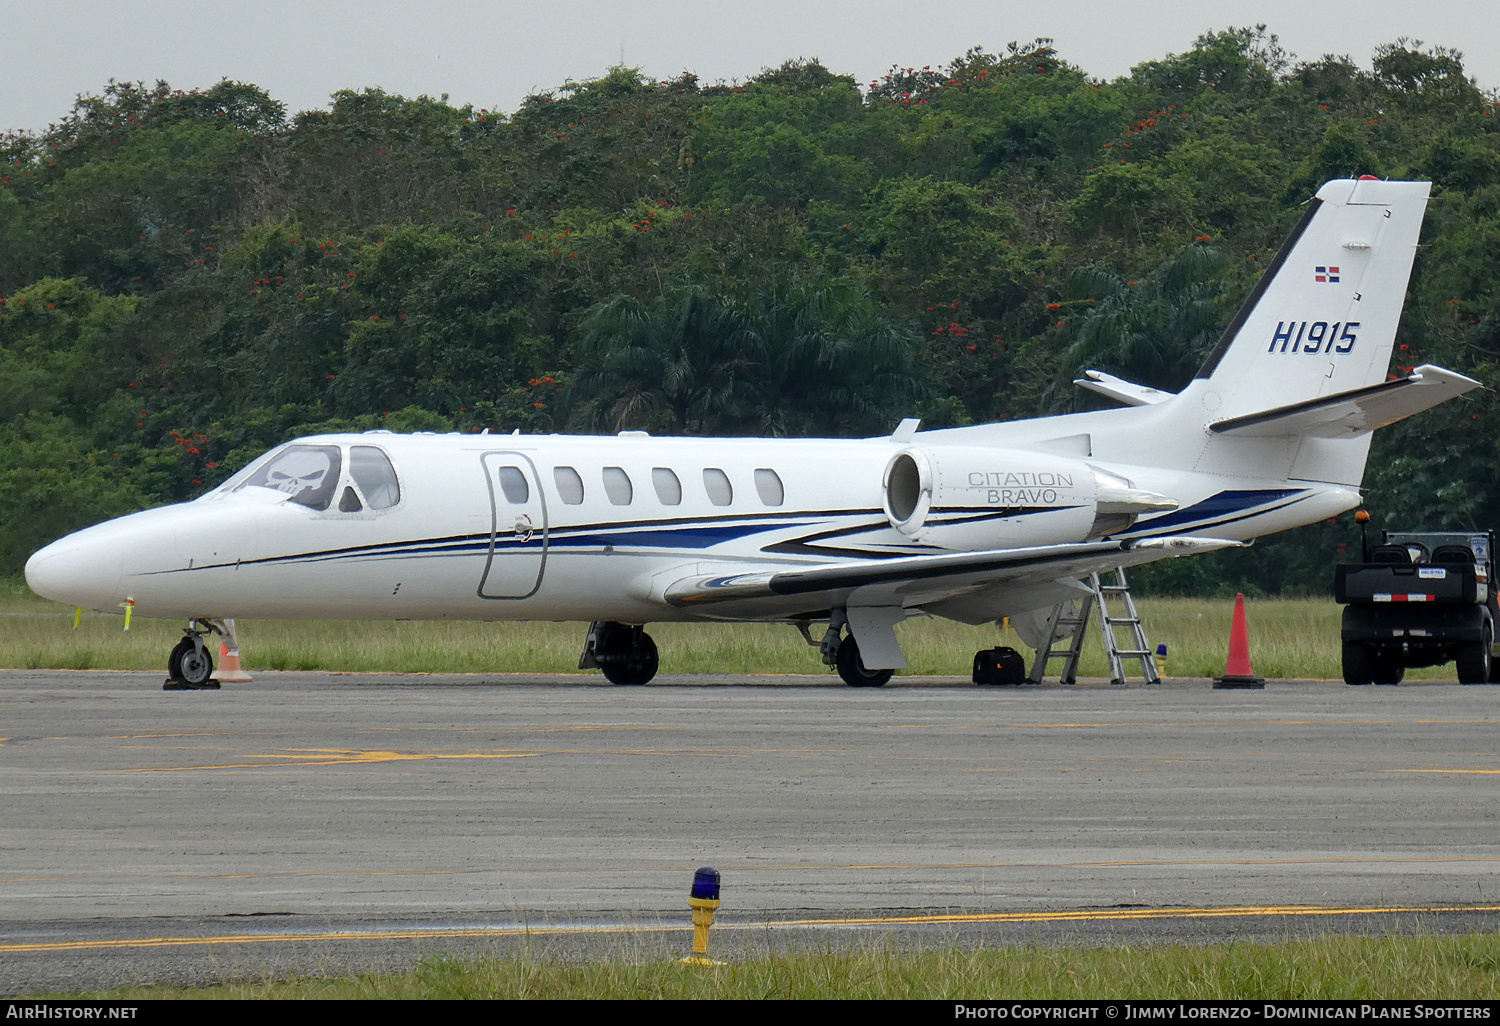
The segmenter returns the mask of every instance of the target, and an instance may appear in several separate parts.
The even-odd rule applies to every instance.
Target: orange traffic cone
[[[1264,688],[1264,679],[1256,676],[1253,671],[1249,652],[1248,633],[1243,593],[1236,595],[1225,674],[1214,680],[1213,688]]]
[[[221,682],[250,682],[254,678],[241,668],[236,632],[233,619],[226,619],[223,623],[225,629],[221,639],[221,650],[218,670],[214,677]]]

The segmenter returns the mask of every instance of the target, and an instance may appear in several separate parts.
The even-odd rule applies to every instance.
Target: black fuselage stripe
[[[1294,504],[1304,501],[1312,496],[1306,494],[1280,504],[1253,511],[1197,523],[1179,524],[1156,531],[1147,530],[1138,534],[1133,532],[1123,533],[1119,536],[1132,539],[1180,535],[1193,531],[1226,525],[1280,511]]]

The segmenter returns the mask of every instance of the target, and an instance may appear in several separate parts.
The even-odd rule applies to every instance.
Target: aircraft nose
[[[58,540],[33,554],[26,564],[25,574],[28,585],[38,595],[71,605],[100,609],[112,608],[121,600],[117,595],[121,577],[122,553],[119,546],[86,537],[87,531]]]

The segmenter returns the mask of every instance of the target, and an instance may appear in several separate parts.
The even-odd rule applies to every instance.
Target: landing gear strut
[[[203,638],[212,633],[221,633],[220,628],[211,620],[190,620],[182,638],[170,653],[167,666],[169,678],[163,686],[163,690],[189,690],[218,689],[220,684],[212,678],[214,666],[209,647]]]
[[[612,684],[624,686],[646,685],[656,675],[659,665],[658,650],[652,638],[638,625],[628,625],[615,622],[593,622],[590,627],[582,657],[579,664],[579,668],[599,668]]]

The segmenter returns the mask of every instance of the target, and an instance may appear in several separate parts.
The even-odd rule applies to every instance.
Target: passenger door
[[[489,599],[525,599],[538,592],[544,574],[548,548],[548,527],[546,503],[534,464],[526,455],[512,452],[484,453],[482,460],[492,511],[492,526],[486,561],[478,591],[479,597]]]

